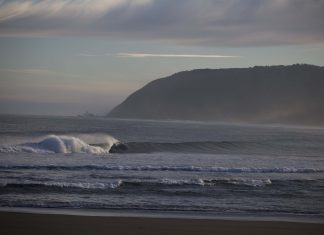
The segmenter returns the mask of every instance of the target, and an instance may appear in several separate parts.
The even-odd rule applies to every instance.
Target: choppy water
[[[177,212],[219,215],[287,216],[324,217],[324,129],[315,129],[284,127],[271,127],[247,125],[233,125],[193,122],[167,122],[105,119],[101,118],[47,117],[15,116],[0,116],[0,206],[11,207],[110,209],[126,211],[137,211]],[[117,143],[124,143],[128,149],[120,149],[115,153],[109,153],[112,146]]]

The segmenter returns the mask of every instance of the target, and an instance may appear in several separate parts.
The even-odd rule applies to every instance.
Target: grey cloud
[[[96,0],[70,1],[62,0],[54,1],[42,0],[36,1],[0,1],[0,35],[33,36],[50,36],[54,35],[73,36],[85,36],[104,37],[116,39],[151,40],[165,41],[171,43],[217,46],[260,46],[292,44],[311,44],[324,42],[324,1],[320,0],[208,0],[201,1],[193,0],[142,0],[138,1],[124,0]]]

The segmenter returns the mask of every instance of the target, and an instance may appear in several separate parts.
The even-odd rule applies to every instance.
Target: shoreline
[[[218,215],[213,214],[196,212],[192,212],[172,211],[172,212],[136,210],[91,209],[63,208],[43,208],[21,207],[0,207],[0,213],[15,213],[30,214],[53,215],[81,216],[88,217],[110,217],[133,218],[143,218],[166,219],[178,219],[203,220],[246,221],[269,222],[284,222],[301,223],[324,224],[324,216],[310,216],[298,215],[294,216],[288,215],[275,215],[271,216],[267,215],[232,215],[228,214]]]
[[[62,235],[69,234],[127,234],[168,234],[172,235],[189,234],[220,234],[224,235],[245,234],[262,234],[266,235],[279,234],[290,234],[299,235],[306,234],[311,235],[324,234],[324,223],[311,223],[275,221],[258,221],[223,219],[211,219],[169,218],[164,218],[121,216],[110,216],[51,214],[26,212],[10,212],[0,211],[0,230],[1,234],[31,234],[35,235],[42,234],[58,234]]]

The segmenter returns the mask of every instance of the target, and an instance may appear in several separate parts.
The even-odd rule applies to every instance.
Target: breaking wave
[[[167,171],[178,172],[204,172],[227,173],[323,173],[324,169],[318,168],[306,168],[284,167],[276,167],[272,168],[260,167],[219,167],[215,166],[211,167],[187,166],[154,166],[150,165],[142,166],[113,165],[84,165],[76,166],[54,165],[15,165],[9,166],[2,165],[0,168],[2,170],[25,169],[44,170],[64,170],[68,171],[91,170],[116,171]]]
[[[183,142],[163,142],[129,142],[123,143],[111,136],[106,134],[74,134],[70,135],[49,135],[45,137],[31,141],[32,138],[25,142],[18,144],[10,144],[0,146],[0,153],[17,153],[22,152],[47,154],[48,153],[81,153],[100,154],[115,153],[122,154],[151,153],[195,153],[218,154],[276,154],[280,154],[278,155],[295,153],[295,146],[285,145],[279,142],[273,141],[205,141]]]
[[[158,180],[143,180],[139,179],[129,180],[117,180],[113,182],[105,183],[72,182],[22,182],[0,183],[0,188],[19,188],[23,189],[30,188],[48,188],[64,190],[74,189],[97,190],[104,190],[115,189],[123,187],[147,187],[152,188],[156,187],[173,186],[178,187],[176,186],[207,187],[212,187],[220,185],[236,185],[241,186],[262,187],[273,184],[270,179],[246,179],[242,178],[224,179],[200,179],[202,178],[194,179],[174,179],[165,178]]]
[[[112,137],[108,135],[80,135],[80,137],[73,136],[59,135],[49,135],[37,142],[28,143],[24,143],[15,145],[4,146],[0,148],[0,152],[5,153],[15,153],[19,152],[38,153],[64,153],[62,154],[71,153],[79,153],[102,154],[108,154],[112,146],[119,143],[119,141]]]
[[[102,183],[97,183],[77,182],[30,182],[10,183],[0,183],[0,187],[4,187],[2,188],[9,187],[19,188],[23,187],[36,188],[44,187],[61,188],[63,188],[61,189],[67,188],[90,189],[105,189],[109,188],[113,189],[119,187],[122,182],[120,181],[116,181],[118,182],[113,182],[108,184]]]
[[[182,179],[167,178],[155,179],[145,179],[141,178],[125,179],[118,179],[108,182],[48,182],[28,180],[24,181],[8,180],[10,181],[0,181],[0,189],[20,189],[24,190],[45,188],[43,189],[62,190],[76,190],[80,189],[84,190],[97,191],[108,190],[122,188],[146,188],[149,190],[154,188],[173,187],[203,187],[240,186],[259,187],[263,187],[272,185],[277,186],[303,184],[308,184],[316,182],[315,180],[307,179],[294,180],[292,179],[278,179],[272,180],[269,178],[257,178],[235,177],[219,177],[215,178],[204,178]]]

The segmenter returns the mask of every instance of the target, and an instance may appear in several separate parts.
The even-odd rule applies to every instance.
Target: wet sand
[[[246,221],[232,220],[210,219],[185,219],[175,218],[119,217],[61,215],[53,214],[40,214],[13,212],[0,212],[0,234],[4,235],[7,234],[28,234],[35,235],[42,234],[69,235],[76,234],[80,235],[85,234],[140,234],[167,234],[171,235],[190,234],[219,234],[223,235],[232,234],[260,234],[265,235],[269,234],[277,235],[286,234],[301,235],[324,234],[324,224],[295,222],[261,221]]]

